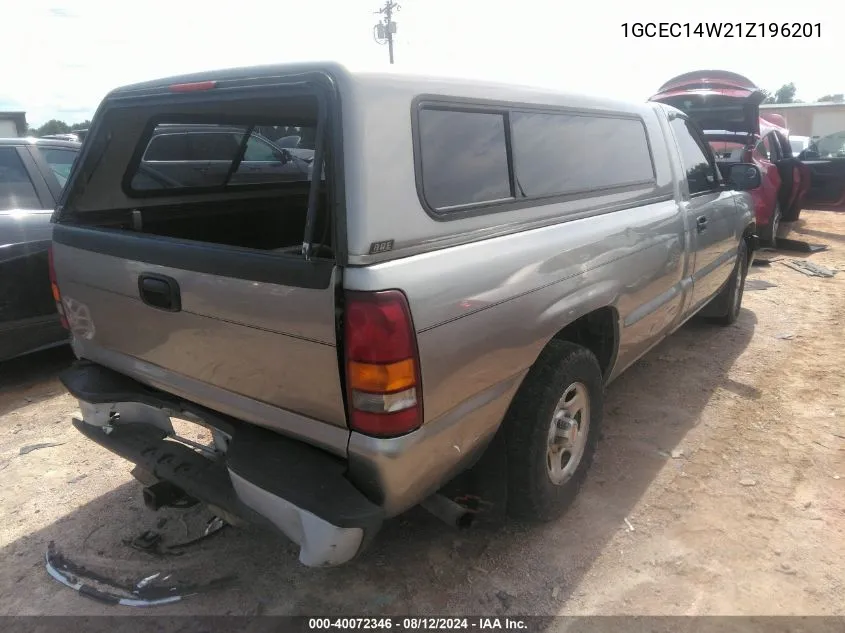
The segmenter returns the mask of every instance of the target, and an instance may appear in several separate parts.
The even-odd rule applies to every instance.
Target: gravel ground
[[[178,557],[156,558],[127,547],[122,541],[158,524],[169,540],[196,534],[205,517],[200,510],[166,511],[161,517],[146,510],[127,463],[81,437],[68,423],[76,407],[54,376],[71,358],[67,349],[40,354],[0,366],[0,561],[0,614],[98,615],[139,611],[92,602],[49,578],[43,565],[44,550],[52,539],[73,559],[121,577],[137,579],[160,571],[191,582],[237,573],[232,587],[142,613],[195,615],[230,614],[538,614],[677,615],[720,614],[845,615],[845,463],[845,355],[842,350],[845,315],[845,272],[831,279],[807,277],[777,262],[768,267],[752,267],[749,277],[753,289],[762,279],[776,286],[747,291],[739,322],[726,330],[693,320],[639,362],[608,389],[604,434],[592,472],[576,504],[561,520],[541,527],[483,527],[458,534],[418,509],[388,523],[371,549],[359,560],[341,568],[313,570],[298,565],[296,547],[256,529],[230,529]],[[804,211],[791,236],[829,245],[830,250],[809,256],[813,262],[845,271],[845,213]],[[56,444],[22,452],[36,444]]]

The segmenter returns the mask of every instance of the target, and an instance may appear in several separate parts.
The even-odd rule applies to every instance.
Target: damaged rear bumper
[[[300,561],[306,566],[330,566],[345,563],[357,555],[379,529],[384,517],[382,509],[364,496],[345,476],[346,462],[316,448],[258,427],[240,422],[143,386],[135,381],[94,363],[80,361],[61,375],[62,382],[80,402],[84,420],[74,420],[73,424],[85,436],[150,473],[159,481],[166,481],[184,490],[186,494],[227,513],[253,523],[273,526],[300,546]],[[225,439],[226,449],[212,458],[172,438],[171,415],[199,420]]]

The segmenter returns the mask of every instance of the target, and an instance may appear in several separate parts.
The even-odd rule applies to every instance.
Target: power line
[[[374,26],[374,38],[378,44],[382,44],[386,43],[388,46],[390,64],[394,64],[394,41],[393,36],[395,35],[397,28],[396,24],[392,19],[394,11],[398,12],[401,8],[399,4],[390,0],[386,0],[384,6],[374,13],[381,15],[382,19]]]

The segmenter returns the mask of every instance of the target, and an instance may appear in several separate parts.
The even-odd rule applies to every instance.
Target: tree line
[[[37,137],[55,134],[63,134],[72,132],[78,130],[87,130],[91,123],[90,119],[82,122],[74,124],[68,124],[63,121],[55,119],[51,119],[39,127],[28,126],[28,135]]]
[[[801,100],[796,98],[797,93],[797,89],[794,83],[791,82],[783,85],[773,93],[766,90],[761,91],[767,96],[763,103],[772,104],[805,103]],[[823,103],[828,102],[837,103],[841,103],[845,102],[845,94],[841,93],[823,95],[813,103]]]

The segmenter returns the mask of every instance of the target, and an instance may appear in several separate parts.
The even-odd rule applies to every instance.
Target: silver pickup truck
[[[353,558],[388,519],[418,504],[458,522],[492,503],[521,519],[550,520],[566,509],[586,475],[599,436],[604,386],[700,310],[722,325],[735,322],[756,240],[752,200],[744,190],[760,185],[755,166],[737,163],[721,175],[710,149],[686,115],[660,103],[636,104],[502,85],[351,72],[325,64],[224,70],[135,85],[113,91],[101,104],[54,217],[52,259],[58,308],[68,321],[78,361],[61,379],[80,404],[81,418],[72,422],[83,435],[132,462],[151,509],[187,499],[203,501],[229,522],[252,521],[275,527],[299,544],[303,565],[337,565]],[[250,139],[257,133],[270,138],[293,129],[314,138],[313,170],[298,180],[241,176]],[[166,160],[187,162],[191,178],[150,178],[142,161],[152,139],[174,124],[219,126],[239,142],[196,149],[211,139],[174,139]],[[174,418],[206,426],[208,443],[188,442],[174,430]],[[497,497],[467,491],[472,481],[501,481]]]

